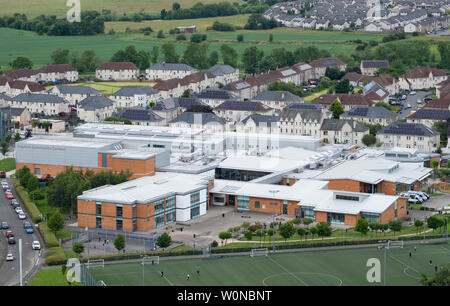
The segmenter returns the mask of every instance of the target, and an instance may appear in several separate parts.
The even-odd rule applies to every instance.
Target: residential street
[[[422,91],[416,91],[418,92],[414,95],[407,95],[407,97],[406,101],[401,102],[405,106],[409,104],[413,107],[409,108],[405,109],[407,110],[402,109],[402,112],[399,117],[401,118],[405,118],[409,116],[410,115],[412,111],[417,111],[418,109],[418,105],[417,101],[419,98],[422,102],[422,106],[426,105],[423,102],[426,95],[430,94],[430,92]]]

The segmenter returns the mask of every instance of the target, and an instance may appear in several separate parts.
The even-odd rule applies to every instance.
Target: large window
[[[359,201],[359,197],[355,196],[341,195],[337,194],[336,197],[337,200],[344,200],[355,201]]]
[[[260,202],[259,201],[255,201],[255,208],[258,208],[259,210],[260,206]]]
[[[156,201],[154,205],[155,209],[155,213],[156,213],[164,211],[164,200],[158,200],[160,201]]]
[[[98,216],[96,218],[96,228],[97,228],[101,229],[102,227],[102,218]]]
[[[96,215],[101,215],[102,213],[102,204],[100,202],[96,202]]]
[[[108,167],[107,164],[107,153],[101,153],[102,155],[102,166],[103,168],[107,168]]]
[[[176,203],[175,202],[175,197],[171,197],[166,199],[166,210],[170,210],[175,208]]]
[[[198,206],[194,207],[191,207],[190,213],[191,215],[191,219],[194,219],[199,217],[200,215],[200,207]]]
[[[122,217],[123,215],[123,210],[122,205],[116,205],[116,217]]]
[[[345,216],[344,214],[334,213],[327,213],[327,221],[331,223],[332,224],[345,224]]]
[[[156,216],[155,217],[155,226],[156,228],[160,228],[160,227],[164,226],[164,214],[160,214]]]
[[[174,222],[175,221],[176,213],[174,210],[173,212],[167,213],[166,216],[166,224],[169,224]]]
[[[301,217],[304,218],[308,218],[314,220],[315,220],[315,216],[314,207],[304,206],[302,206],[301,209]]]
[[[121,219],[116,219],[116,230],[118,231],[122,231],[123,229],[123,220]]]
[[[197,193],[194,193],[190,195],[191,205],[199,202],[200,200],[200,192],[195,192]]]
[[[242,196],[238,196],[237,199],[238,203],[237,204],[237,209],[240,210],[244,210],[249,211],[249,197]]]
[[[361,216],[369,223],[379,223],[379,214],[375,213],[368,213],[362,212]]]

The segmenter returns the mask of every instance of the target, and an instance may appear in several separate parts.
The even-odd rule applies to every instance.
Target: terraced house
[[[28,109],[32,113],[39,113],[47,115],[56,115],[63,112],[66,113],[70,111],[69,106],[70,103],[65,99],[55,95],[47,94],[23,93],[13,98],[8,102],[11,107],[18,108],[24,108]]]
[[[91,87],[87,86],[75,86],[59,85],[61,86],[56,86],[49,90],[48,92],[55,95],[59,96],[69,101],[72,105],[76,105],[83,100],[88,97],[93,96],[101,96],[102,94],[101,92]]]
[[[121,108],[140,107],[145,107],[151,103],[162,99],[159,91],[149,86],[126,86],[117,91],[109,97],[115,103],[115,107]]]
[[[289,107],[285,108],[279,115],[280,126],[280,134],[295,135],[309,135],[317,137],[320,137],[320,128],[324,119],[328,116],[318,107],[314,105],[310,104],[294,104]]]
[[[417,90],[433,88],[437,87],[441,82],[445,81],[448,77],[445,72],[441,69],[434,68],[429,66],[420,66],[413,70],[407,72],[399,77],[399,85],[401,89],[410,90]]]
[[[383,107],[356,106],[350,110],[340,115],[340,119],[353,119],[363,123],[372,124],[381,124],[382,126],[386,126],[390,124],[396,120],[398,116],[394,113],[390,111]]]
[[[386,148],[398,147],[411,148],[416,149],[421,152],[434,152],[440,144],[440,133],[420,123],[392,123],[392,124],[381,130],[377,134],[377,142],[382,143],[382,146]]]
[[[324,119],[320,128],[320,135],[326,143],[335,144],[345,144],[362,145],[362,139],[364,135],[368,135],[370,131],[368,127],[359,122],[352,119],[351,120],[339,119]]]
[[[161,62],[163,63],[158,63],[146,69],[146,76],[148,80],[167,80],[177,78],[181,79],[190,74],[197,72],[198,70],[186,64],[180,63],[169,63]]]
[[[139,74],[139,70],[134,63],[128,62],[107,62],[100,65],[96,70],[96,78],[105,81],[125,81],[134,80],[138,78]]]

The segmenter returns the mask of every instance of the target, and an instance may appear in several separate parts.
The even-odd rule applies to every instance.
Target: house
[[[126,119],[130,121],[133,125],[152,126],[161,126],[165,125],[165,120],[161,117],[151,110],[141,107],[137,106],[135,107],[127,108],[120,112],[117,117],[121,119]]]
[[[401,89],[408,90],[416,90],[434,88],[440,83],[447,80],[447,76],[443,70],[428,66],[420,66],[413,70],[407,72],[399,77],[399,85]]]
[[[149,103],[159,101],[161,98],[159,91],[149,86],[127,86],[123,87],[114,93],[109,97],[115,103],[115,107],[119,108],[142,107],[146,107]]]
[[[239,70],[232,67],[232,66],[228,65],[216,64],[207,70],[207,71],[212,73],[215,77],[215,81],[219,86],[221,85],[225,85],[239,80]]]
[[[305,82],[309,80],[314,78],[314,68],[310,65],[306,63],[302,62],[295,64],[291,67],[297,72],[298,76],[298,81],[299,83],[295,85],[301,85]]]
[[[450,108],[450,95],[448,95],[442,98],[432,100],[424,106],[424,108],[429,109],[434,109],[449,110]]]
[[[68,113],[70,110],[69,105],[70,103],[65,99],[55,95],[47,94],[26,93],[22,93],[13,98],[9,102],[10,106],[14,108],[25,108],[29,110],[31,114],[36,113],[40,113],[46,115],[56,115],[60,113]]]
[[[341,80],[348,79],[351,85],[355,87],[363,87],[367,84],[371,82],[373,79],[372,77],[365,75],[360,74],[356,72],[347,72],[341,79]]]
[[[194,25],[192,26],[183,26],[177,27],[175,28],[181,31],[186,34],[191,34],[196,33],[196,26]]]
[[[347,67],[347,63],[346,63],[341,60],[337,58],[333,58],[329,57],[331,58],[320,58],[312,61],[308,64],[314,69],[314,78],[318,79],[324,76],[325,76],[326,68],[331,67],[336,67],[340,69],[341,71],[345,71]]]
[[[337,119],[324,119],[320,128],[321,136],[326,143],[335,144],[342,144],[363,145],[362,140],[363,136],[369,134],[369,128],[361,123],[355,120]]]
[[[175,78],[163,81],[159,81],[153,88],[161,92],[161,96],[164,98],[172,98],[181,97],[186,90],[192,93],[196,93],[200,92],[205,89],[211,87],[216,87],[216,79],[215,75],[210,72],[206,71],[199,71],[188,75],[181,79]]]
[[[213,108],[217,107],[219,105],[227,100],[237,100],[238,98],[237,96],[230,92],[229,91],[213,87],[214,88],[208,88],[204,90],[199,93],[195,93],[192,95],[204,104],[208,105]]]
[[[45,93],[45,88],[38,84],[39,83],[24,81],[17,80],[15,81],[9,81],[5,84],[3,88],[3,92],[10,96],[16,96],[20,94],[27,93]]]
[[[64,120],[42,119],[33,119],[32,122],[32,130],[33,134],[54,133],[58,133],[65,132],[66,124]]]
[[[387,60],[362,60],[360,66],[362,76],[363,75],[374,76],[378,69],[383,68],[388,68],[389,66],[389,61]]]
[[[285,91],[264,91],[253,98],[254,101],[258,101],[272,108],[277,111],[279,111],[291,104],[298,103],[304,103],[303,99],[289,92]]]
[[[323,111],[319,108],[294,108],[286,107],[279,115],[279,120],[280,134],[295,135],[308,135],[316,137],[320,137],[320,128],[323,121],[326,117]]]
[[[252,114],[245,118],[240,122],[236,126],[236,133],[247,133],[268,134],[279,134],[279,120],[277,116],[271,115],[266,115]]]
[[[97,122],[104,121],[106,118],[111,117],[114,111],[114,102],[111,100],[103,96],[91,96],[86,98],[79,103],[78,113],[78,117],[83,121],[88,122]]]
[[[331,104],[336,100],[340,102],[344,108],[344,111],[348,111],[355,106],[359,106],[363,105],[368,106],[372,106],[375,104],[371,100],[364,96],[351,94],[352,95],[344,94],[324,94],[310,102],[314,104],[320,105],[324,108],[328,109]]]
[[[146,76],[148,80],[167,80],[176,78],[181,79],[190,74],[197,72],[198,70],[186,64],[180,63],[169,63],[161,62],[163,63],[158,63],[146,69]]]
[[[351,110],[340,115],[340,119],[353,119],[363,123],[372,124],[379,124],[383,126],[386,126],[397,120],[397,115],[383,107],[358,106],[354,106]]]
[[[238,81],[231,83],[230,83],[223,87],[223,89],[228,91],[232,93],[240,99],[244,100],[245,99],[250,99],[257,95],[257,88],[254,88],[251,84],[246,81],[244,81],[238,80]]]
[[[78,70],[73,67],[67,64],[57,64],[55,65],[48,65],[43,67],[37,71],[37,80],[41,82],[47,83],[66,80],[70,82],[74,82],[78,81],[79,77]]]
[[[103,94],[99,91],[89,86],[75,86],[59,85],[61,86],[56,86],[49,90],[48,92],[51,94],[57,95],[67,100],[73,105],[78,105],[79,102],[90,96],[99,96]]]
[[[440,133],[420,123],[392,123],[392,124],[381,130],[376,134],[377,142],[382,143],[383,148],[388,148],[399,147],[416,149],[421,152],[434,152],[440,144]]]
[[[388,103],[389,99],[389,92],[375,81],[373,81],[363,87],[363,95],[370,100],[376,103],[377,102],[384,102]]]
[[[31,114],[29,110],[25,108],[13,108],[12,106],[11,111],[11,119],[13,126],[15,130],[23,130],[28,127],[30,126],[31,120]]]
[[[269,115],[273,115],[273,109],[265,105],[260,102],[254,101],[226,101],[215,108],[214,107],[214,112],[216,115],[234,123],[238,123],[239,122],[251,114]]]
[[[121,81],[134,80],[138,78],[139,74],[139,70],[134,63],[128,62],[107,62],[100,65],[96,70],[96,78],[105,81]]]
[[[450,79],[448,79],[444,81],[438,84],[438,85],[436,88],[436,94],[437,98],[443,98],[449,96],[450,98]]]
[[[32,82],[38,82],[39,80],[37,72],[29,69],[27,68],[22,68],[16,70],[5,72],[4,71],[3,76],[8,78],[10,81],[17,80]]]
[[[182,96],[185,91],[188,90],[187,84],[183,81],[183,79],[182,79],[175,78],[163,81],[159,81],[152,87],[156,90],[159,91],[162,98],[165,99],[171,98],[178,97]]]
[[[450,110],[448,109],[445,110],[441,109],[424,108],[416,111],[409,115],[406,119],[408,123],[419,123],[424,125],[432,129],[435,123],[441,121],[447,122],[450,118]]]
[[[192,129],[204,129],[211,133],[220,133],[226,131],[226,120],[215,115],[214,113],[196,112],[185,111],[180,115],[169,123],[169,126],[172,127]]]
[[[152,108],[153,113],[164,119],[164,124],[167,124],[179,116],[183,111],[180,107],[177,99],[175,98],[168,98],[170,99],[166,99],[158,101]]]

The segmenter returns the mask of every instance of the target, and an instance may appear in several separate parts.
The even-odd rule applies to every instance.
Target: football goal
[[[154,265],[155,264],[159,264],[159,256],[143,256],[142,259],[142,263],[143,265],[150,264]]]
[[[404,244],[404,241],[400,240],[397,240],[393,241],[389,240],[387,243],[386,247],[387,249],[398,248],[403,248]]]
[[[268,252],[268,248],[254,248],[256,249],[251,249],[250,257],[251,255],[251,257],[260,256],[268,256],[269,250]]]
[[[87,267],[89,268],[100,267],[104,267],[104,259],[99,259],[95,260],[88,260],[88,264]]]

